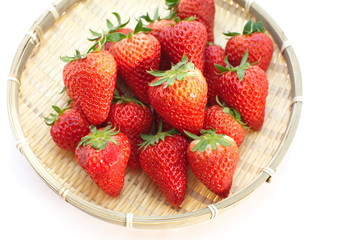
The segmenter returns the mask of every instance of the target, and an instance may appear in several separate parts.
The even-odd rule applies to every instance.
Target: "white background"
[[[1,7],[0,21],[2,35],[0,39],[1,101],[1,116],[3,129],[1,133],[1,149],[6,152],[1,154],[0,177],[1,181],[0,214],[2,220],[0,235],[1,239],[135,239],[185,239],[241,239],[360,239],[359,227],[360,206],[359,187],[360,161],[360,127],[360,79],[359,16],[356,1],[323,1],[256,0],[260,5],[275,19],[292,43],[301,65],[303,79],[304,101],[300,124],[295,138],[272,183],[265,184],[234,208],[212,220],[188,227],[169,230],[147,230],[129,229],[105,222],[86,214],[64,201],[48,188],[16,148],[7,118],[6,109],[6,91],[7,77],[14,54],[22,39],[32,24],[52,2],[52,0],[11,0]]]

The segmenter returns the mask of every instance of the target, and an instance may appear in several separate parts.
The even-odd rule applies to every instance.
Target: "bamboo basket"
[[[62,77],[63,64],[58,56],[71,55],[76,48],[83,52],[90,46],[86,38],[90,35],[88,29],[100,30],[105,28],[104,23],[106,18],[111,18],[111,11],[119,12],[123,19],[138,17],[146,12],[153,13],[159,6],[160,14],[164,11],[164,0],[82,0],[59,0],[50,6],[34,24],[24,38],[14,58],[8,79],[8,113],[18,148],[35,170],[50,188],[66,201],[89,214],[109,222],[128,227],[145,228],[169,228],[180,227],[210,219],[233,206],[263,183],[269,181],[287,150],[295,134],[301,111],[302,97],[301,75],[298,62],[292,47],[279,27],[274,21],[256,2],[241,0],[216,0],[215,42],[225,47],[226,39],[221,33],[228,31],[241,31],[245,22],[250,19],[263,22],[267,32],[274,42],[274,54],[267,74],[269,81],[269,94],[267,100],[266,115],[263,129],[258,132],[249,131],[244,142],[240,148],[240,156],[229,198],[221,199],[211,192],[193,176],[189,170],[187,195],[180,209],[174,209],[168,204],[160,191],[144,172],[127,170],[124,188],[120,196],[115,198],[109,197],[99,189],[81,167],[76,164],[73,153],[61,150],[53,142],[43,118],[51,112],[51,105],[56,104],[60,106],[66,103],[67,98],[58,92],[63,88]],[[134,27],[135,21],[131,21],[130,27]]]

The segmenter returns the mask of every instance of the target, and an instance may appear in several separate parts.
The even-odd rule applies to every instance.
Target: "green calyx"
[[[57,121],[58,121],[60,116],[67,110],[71,107],[70,106],[71,101],[72,100],[68,101],[67,105],[63,108],[62,109],[57,106],[54,105],[52,106],[53,110],[57,113],[50,113],[50,116],[44,118],[45,122],[46,125],[51,126]]]
[[[123,28],[129,23],[130,19],[127,22],[123,23],[121,22],[121,18],[119,14],[115,12],[111,13],[114,15],[117,21],[117,23],[116,24],[112,23],[108,18],[106,21],[107,30],[102,33],[106,34],[110,34],[113,33],[122,28]],[[91,41],[96,41],[101,38],[101,37],[103,34],[96,32],[90,29],[89,30],[93,36],[94,37],[87,39]]]
[[[112,142],[117,145],[119,144],[112,136],[117,135],[120,131],[115,129],[117,127],[111,128],[112,126],[110,123],[109,125],[102,129],[97,129],[94,125],[90,126],[90,130],[91,134],[84,136],[79,143],[77,147],[89,145],[98,151],[100,151],[106,148],[109,142]]]
[[[265,32],[265,30],[262,22],[255,22],[252,20],[250,20],[245,24],[242,35],[250,35],[257,32]],[[239,35],[241,35],[240,33],[236,32],[232,32],[228,31],[227,33],[223,33],[225,36],[232,37]]]
[[[140,18],[134,30],[134,33],[132,34],[136,34],[140,32],[147,33],[152,31],[152,29],[146,27],[145,28],[141,19]],[[128,34],[131,36],[132,33]]]
[[[220,71],[219,75],[220,74],[223,74],[230,71],[231,72],[236,72],[239,79],[240,80],[242,80],[244,78],[245,74],[245,70],[249,69],[251,66],[257,64],[257,62],[255,63],[250,64],[247,60],[248,58],[248,51],[247,49],[239,65],[235,67],[230,64],[228,60],[228,56],[225,57],[225,62],[227,66],[226,67],[216,64],[215,65],[216,69]]]
[[[265,30],[262,22],[255,22],[251,20],[249,20],[244,27],[243,31],[243,35],[250,35],[257,32],[265,32]]]
[[[221,134],[217,134],[214,129],[204,130],[203,128],[201,131],[200,129],[201,136],[198,136],[186,131],[184,131],[185,134],[192,139],[196,140],[200,140],[199,141],[191,150],[193,152],[198,151],[203,152],[207,149],[208,145],[210,145],[212,150],[214,150],[217,148],[217,144],[219,144],[226,147],[232,145],[233,143],[226,138],[224,137],[227,135]]]
[[[216,101],[219,106],[222,107],[222,111],[225,113],[230,114],[233,118],[234,119],[245,128],[248,128],[244,122],[243,121],[240,114],[236,109],[226,106],[222,103],[220,101],[217,95],[216,97]]]
[[[195,65],[191,62],[189,62],[188,58],[185,54],[180,61],[180,62],[175,65],[172,65],[171,69],[167,71],[155,71],[157,70],[148,71],[148,73],[158,78],[156,81],[149,83],[149,86],[158,86],[163,84],[164,88],[168,86],[172,86],[177,80],[182,81],[184,81],[186,77],[191,77],[193,76],[193,72],[195,69]]]
[[[127,103],[134,102],[134,103],[143,107],[146,106],[141,101],[134,97],[130,97],[120,96],[116,90],[113,98],[115,102],[116,101],[120,101],[122,103]]]
[[[147,33],[151,32],[152,30],[152,29],[145,27],[141,19],[140,18],[134,30],[134,32],[131,32],[127,35],[117,32],[113,32],[106,35],[105,36],[104,44],[107,42],[118,42],[124,39],[128,38],[132,38],[132,36],[140,32]]]
[[[121,18],[119,14],[115,12],[111,13],[115,16],[117,22],[116,24],[112,23],[108,18],[106,21],[107,30],[103,31],[102,33],[96,32],[90,29],[89,30],[92,35],[92,37],[87,39],[90,41],[94,42],[94,43],[90,48],[88,51],[89,52],[102,50],[106,42],[116,42],[127,37],[127,35],[121,33],[117,33],[116,31],[122,28],[123,28],[129,23],[130,19],[127,22],[123,23],[121,22]]]
[[[164,141],[166,137],[173,137],[173,135],[178,134],[180,133],[175,129],[173,127],[171,130],[167,131],[162,131],[162,122],[160,121],[158,129],[158,131],[155,135],[149,134],[141,134],[140,136],[144,141],[143,143],[139,144],[139,150],[143,148],[145,150],[149,145],[153,146],[160,142],[160,141]]]
[[[124,23],[121,23],[121,19],[120,15],[116,12],[111,13],[114,15],[117,21],[117,24],[115,25],[108,19],[106,20],[106,24],[108,29],[107,33],[113,33],[120,29],[125,27],[130,21],[130,19]]]
[[[174,19],[175,23],[184,22],[194,21],[198,18],[195,16],[190,16],[190,17],[183,19],[182,19],[179,17],[175,17]]]
[[[80,59],[86,58],[86,54],[82,54],[77,50],[75,50],[75,55],[71,57],[69,56],[61,56],[60,59],[61,60],[66,63],[67,63]]]
[[[148,12],[146,15],[140,16],[140,19],[144,19],[146,22],[151,23],[155,22],[156,21],[163,20],[167,20],[175,18],[176,14],[176,12],[172,11],[169,12],[171,13],[167,16],[163,18],[160,17],[159,13],[159,9],[157,8],[153,17],[151,18]]]

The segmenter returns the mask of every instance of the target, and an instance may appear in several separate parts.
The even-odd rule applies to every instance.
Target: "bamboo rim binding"
[[[264,23],[265,27],[279,47],[288,67],[291,84],[291,91],[292,101],[290,105],[291,113],[285,133],[280,144],[269,162],[258,175],[255,179],[250,182],[247,186],[226,199],[212,204],[208,204],[205,208],[177,215],[165,216],[146,216],[136,215],[132,213],[122,213],[113,211],[86,201],[75,194],[67,187],[59,183],[39,162],[22,130],[20,119],[18,98],[21,84],[22,84],[21,75],[25,65],[36,47],[41,46],[42,35],[75,4],[82,1],[71,0],[71,1],[62,0],[51,5],[35,23],[26,35],[19,48],[14,58],[8,79],[8,113],[10,121],[16,140],[17,146],[22,153],[28,160],[35,170],[54,191],[67,202],[90,214],[106,221],[111,222],[125,226],[129,228],[160,228],[179,227],[214,218],[225,209],[237,203],[243,198],[249,194],[266,181],[270,183],[270,179],[274,176],[276,169],[284,156],[295,134],[298,124],[300,116],[302,104],[302,90],[300,69],[296,56],[290,43],[286,38],[280,28],[274,21],[255,1],[249,0],[237,0],[231,1],[243,6],[242,11],[253,16]],[[229,2],[229,0],[221,0],[225,2]]]

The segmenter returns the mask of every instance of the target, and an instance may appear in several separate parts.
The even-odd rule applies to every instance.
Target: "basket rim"
[[[67,188],[54,179],[43,167],[29,145],[22,130],[20,119],[18,98],[21,82],[21,73],[27,60],[30,56],[32,52],[41,42],[42,34],[48,30],[69,8],[83,0],[60,0],[52,4],[51,8],[43,13],[32,26],[28,34],[24,38],[15,54],[8,78],[7,104],[9,121],[15,137],[18,148],[34,169],[51,189],[59,195],[66,201],[83,211],[89,214],[106,221],[130,227],[145,228],[161,228],[176,227],[190,225],[190,219],[194,223],[215,217],[217,213],[227,209],[229,207],[234,205],[257,188],[263,183],[269,180],[286,153],[295,135],[298,125],[301,113],[302,103],[302,80],[299,63],[292,47],[288,42],[283,32],[275,21],[256,2],[249,0],[232,0],[245,8],[244,11],[247,11],[253,16],[262,22],[267,30],[272,36],[277,45],[281,47],[281,51],[285,59],[289,71],[293,101],[291,107],[291,113],[285,133],[274,155],[271,159],[266,167],[267,171],[262,172],[250,183],[238,192],[231,196],[216,203],[212,204],[212,207],[207,207],[191,212],[168,216],[149,216],[135,215],[128,213],[117,212],[89,202],[74,194]]]

